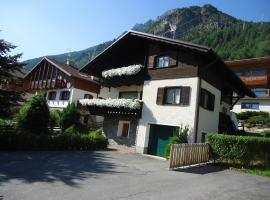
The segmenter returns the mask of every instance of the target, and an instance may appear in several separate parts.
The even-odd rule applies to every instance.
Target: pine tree
[[[2,85],[7,83],[8,82],[16,81],[16,77],[14,75],[15,72],[21,72],[21,70],[24,65],[18,61],[22,54],[19,54],[11,55],[11,50],[15,49],[17,47],[12,44],[2,39],[0,39],[0,117],[8,117],[12,114],[11,112],[12,108],[18,104],[18,102],[23,101],[22,94],[21,92],[3,90]]]

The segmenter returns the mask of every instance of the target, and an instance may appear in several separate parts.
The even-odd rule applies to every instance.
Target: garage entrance
[[[176,134],[176,130],[179,128],[175,126],[158,125],[152,124],[150,126],[149,138],[148,149],[148,154],[164,157],[166,148],[170,141],[170,138]]]

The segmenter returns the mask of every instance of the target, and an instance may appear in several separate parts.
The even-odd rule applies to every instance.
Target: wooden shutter
[[[150,68],[150,69],[155,67],[155,55],[150,55],[152,56],[148,56],[148,66],[146,67]]]
[[[166,88],[158,88],[157,95],[156,104],[158,105],[162,105],[164,100],[164,89]]]
[[[190,97],[190,87],[181,87],[181,95],[180,104],[185,105],[189,105]]]
[[[173,66],[177,65],[177,52],[175,51],[171,51],[169,54],[170,59],[171,57],[171,61],[170,65]]]

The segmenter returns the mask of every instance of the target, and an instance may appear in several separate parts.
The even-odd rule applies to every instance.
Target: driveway
[[[261,200],[266,199],[270,199],[270,179],[268,178],[251,175],[212,166],[201,167],[197,167],[179,171],[168,171],[168,162],[130,153],[122,153],[115,151],[99,151],[95,152],[0,152],[0,199],[3,200],[70,200],[89,200],[102,199],[106,200],[129,199],[165,199],[169,200],[182,199],[198,199],[202,200],[235,199],[241,200],[256,199]]]

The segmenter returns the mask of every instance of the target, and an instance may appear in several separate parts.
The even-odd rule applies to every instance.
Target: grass
[[[241,172],[253,174],[260,176],[262,176],[269,177],[270,179],[270,166],[267,167],[263,166],[256,166],[252,167],[240,169]]]
[[[225,167],[231,167],[237,169],[237,171],[241,171],[240,172],[252,174],[260,176],[269,177],[270,179],[270,165],[266,165],[261,163],[256,163],[255,165],[248,167],[244,167],[239,163],[238,163],[228,160],[224,161],[218,161],[213,164]]]

